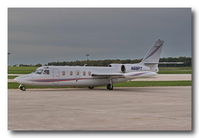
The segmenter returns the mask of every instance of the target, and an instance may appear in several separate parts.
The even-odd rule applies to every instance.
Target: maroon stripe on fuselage
[[[53,82],[66,81],[80,80],[84,80],[93,79],[95,78],[70,78],[68,79],[41,79],[31,80],[29,81],[38,82]],[[104,78],[99,78],[102,79]]]

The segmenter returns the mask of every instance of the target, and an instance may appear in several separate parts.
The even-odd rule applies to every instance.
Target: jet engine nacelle
[[[150,68],[144,65],[138,64],[110,64],[109,67],[114,67],[119,69],[117,70],[123,73],[126,73],[136,71],[150,71]]]
[[[119,72],[126,73],[126,68],[124,64],[110,64],[109,67],[111,67],[116,68]]]

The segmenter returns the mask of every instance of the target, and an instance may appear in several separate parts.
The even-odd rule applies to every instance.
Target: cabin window
[[[79,71],[76,71],[76,75],[79,75],[80,74]]]
[[[70,73],[71,77],[73,74],[73,72],[71,70]]]
[[[84,70],[83,72],[83,76],[86,76],[86,72]]]
[[[88,75],[91,76],[91,72],[89,70]]]
[[[65,71],[62,71],[62,75],[65,76]]]

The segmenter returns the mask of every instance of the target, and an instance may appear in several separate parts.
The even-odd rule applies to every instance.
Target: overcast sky
[[[33,9],[9,8],[8,13],[8,51],[12,53],[9,58],[9,64],[35,64],[40,63],[45,64],[49,62],[56,61],[86,60],[86,53],[90,54],[89,59],[135,59],[142,58],[146,52],[154,43],[158,39],[164,40],[165,42],[162,52],[161,57],[191,56],[191,34],[192,36],[191,27],[191,18],[192,14],[190,9],[141,9],[136,8],[132,9],[63,9]]]

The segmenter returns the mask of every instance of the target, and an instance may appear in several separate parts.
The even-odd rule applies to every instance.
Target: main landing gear
[[[110,84],[107,84],[107,89],[109,90],[113,90],[113,86],[110,82]]]
[[[26,91],[26,89],[24,85],[20,84],[18,88],[23,91]]]
[[[107,83],[107,89],[109,90],[113,90],[113,86],[112,79],[108,80],[110,81],[108,85]]]
[[[107,89],[109,90],[113,90],[113,86],[112,79],[110,79],[108,84],[107,85]],[[93,86],[88,86],[89,89],[93,89],[95,87]]]
[[[94,86],[90,86],[87,88],[92,89],[94,88]]]

